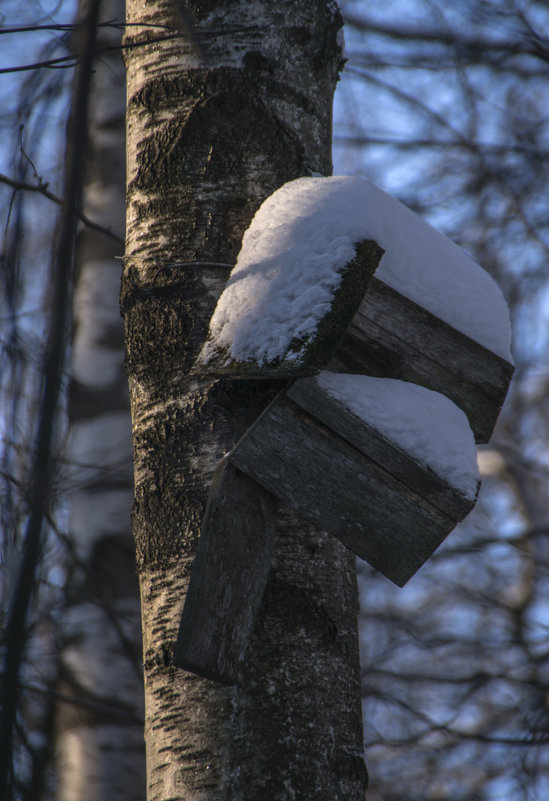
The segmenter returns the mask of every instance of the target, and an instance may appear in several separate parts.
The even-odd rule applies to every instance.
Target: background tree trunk
[[[204,339],[215,302],[238,251],[242,234],[261,201],[285,181],[314,172],[331,173],[331,105],[342,55],[336,37],[342,21],[333,2],[282,2],[188,3],[188,11],[165,0],[143,4],[130,0],[125,54],[128,74],[128,195],[127,246],[122,295],[133,424],[135,480],[134,526],[142,599],[146,696],[146,740],[150,799],[347,799],[363,799],[367,776],[363,760],[356,621],[357,596],[353,557],[334,538],[310,528],[286,509],[281,512],[274,562],[243,679],[235,689],[223,688],[172,666],[172,651],[213,468],[281,386],[281,382],[200,381],[187,375]]]
[[[142,724],[143,693],[140,651],[140,611],[133,545],[129,523],[132,497],[130,410],[124,366],[123,330],[118,301],[121,263],[114,260],[122,254],[124,233],[125,95],[124,68],[119,49],[120,29],[102,27],[98,32],[98,48],[113,47],[96,59],[90,101],[89,143],[83,209],[93,220],[112,230],[114,237],[84,226],[77,240],[74,306],[75,329],[71,369],[69,462],[71,551],[67,562],[68,593],[61,621],[60,691],[74,701],[58,703],[56,749],[59,801],[101,801],[112,798],[133,801],[146,797]],[[102,1],[102,20],[124,20],[124,4],[120,0]]]

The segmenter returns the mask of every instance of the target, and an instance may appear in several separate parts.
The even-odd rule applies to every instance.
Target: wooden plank
[[[225,350],[219,352],[204,365],[200,355],[191,371],[195,374],[224,377],[256,379],[273,378],[281,378],[312,375],[325,368],[335,351],[338,344],[356,313],[364,296],[369,282],[380,261],[384,251],[371,239],[356,244],[356,257],[341,270],[342,277],[340,285],[334,293],[330,309],[319,322],[314,338],[292,340],[285,354],[278,358],[265,364],[260,364],[252,360],[244,362],[228,358]],[[297,359],[294,354],[303,349],[303,353]]]
[[[474,502],[466,498],[452,485],[413,458],[411,454],[389,441],[376,429],[360,419],[323,389],[314,378],[303,378],[295,381],[286,392],[287,396],[324,425],[338,434],[372,460],[389,472],[403,484],[418,494],[457,522],[461,521],[470,511]]]
[[[255,620],[263,595],[270,567],[276,527],[276,498],[261,486],[235,468],[225,456],[216,470],[206,512],[202,524],[200,541],[192,571],[174,653],[175,665],[227,685],[237,682]]]
[[[421,487],[424,480],[431,481],[431,476],[425,477],[426,469],[416,463],[408,466],[419,475],[411,482],[404,483],[384,467],[385,457],[380,458],[379,448],[383,449],[389,461],[395,458],[393,445],[377,437],[377,462],[366,455],[367,444],[365,439],[361,450],[307,414],[287,397],[281,396],[272,403],[231,452],[230,459],[238,468],[252,477],[283,501],[291,505],[308,519],[336,536],[348,547],[401,587],[430,556],[459,520],[436,507],[410,484]],[[470,501],[467,512],[474,504]]]
[[[341,341],[329,368],[334,371],[360,373],[374,376],[395,378],[418,384],[445,394],[467,414],[477,442],[488,442],[506,395],[514,369],[510,363],[485,348],[374,277],[370,282],[366,296]]]

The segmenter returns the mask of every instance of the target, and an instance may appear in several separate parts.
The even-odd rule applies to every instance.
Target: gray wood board
[[[507,392],[514,369],[511,364],[452,327],[375,277],[370,282],[365,298],[340,343],[329,369],[406,380],[440,392],[450,398],[467,414],[477,442],[488,442]]]
[[[232,451],[230,457],[234,464],[259,482],[268,490],[322,528],[334,534],[348,547],[401,587],[431,555],[457,522],[393,475],[380,464],[374,461],[337,434],[313,419],[288,398],[281,397],[273,402]],[[393,450],[390,444],[386,443],[387,452]]]
[[[327,427],[334,431],[412,490],[420,495],[458,523],[470,512],[474,502],[467,498],[452,485],[419,461],[411,454],[386,438],[376,429],[355,415],[339,402],[322,389],[314,378],[303,378],[295,381],[286,392],[287,396]]]
[[[263,596],[271,561],[276,529],[276,498],[261,486],[239,471],[225,457],[216,470],[205,515],[202,524],[199,545],[193,567],[174,653],[174,661],[176,665],[224,684],[236,684],[259,607]]]

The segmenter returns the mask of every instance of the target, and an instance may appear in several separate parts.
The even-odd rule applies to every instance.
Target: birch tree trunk
[[[204,339],[212,310],[238,252],[242,234],[261,201],[285,181],[314,172],[331,173],[331,105],[342,57],[336,36],[342,22],[335,3],[321,0],[205,2],[173,3],[168,0],[129,0],[125,56],[127,67],[127,247],[122,293],[134,442],[135,497],[133,517],[141,591],[146,695],[146,738],[149,799],[197,801],[354,800],[364,798],[367,776],[363,759],[357,637],[357,596],[354,559],[335,539],[310,527],[285,508],[280,514],[274,561],[242,682],[230,690],[175,668],[172,653],[210,481],[215,465],[281,386],[273,382],[201,381],[187,375]]]
[[[130,526],[132,497],[130,408],[124,367],[123,330],[119,309],[120,256],[123,251],[125,170],[125,99],[124,68],[119,49],[120,30],[102,27],[98,32],[97,46],[113,48],[96,59],[89,107],[90,117],[83,208],[90,218],[112,231],[113,237],[84,226],[77,240],[74,303],[75,330],[71,366],[69,464],[71,553],[68,559],[67,603],[60,624],[60,691],[73,700],[58,704],[56,741],[57,801],[103,801],[114,797],[120,801],[137,801],[145,797],[142,725],[143,692],[141,670],[139,596]],[[102,1],[101,20],[124,20],[124,3],[120,0]]]

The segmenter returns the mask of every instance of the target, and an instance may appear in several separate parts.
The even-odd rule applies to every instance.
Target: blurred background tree
[[[349,2],[344,5],[348,60],[336,107],[334,146],[336,171],[366,175],[409,205],[462,246],[499,281],[510,305],[514,332],[515,380],[491,443],[478,451],[483,484],[477,508],[402,592],[365,567],[361,570],[362,660],[366,745],[371,776],[369,800],[540,799],[549,797],[548,628],[548,388],[547,263],[549,236],[547,208],[549,109],[549,9],[546,2],[466,0],[458,5],[432,0],[396,2],[383,3]]]
[[[87,90],[88,122],[74,141],[63,127],[69,108],[74,106],[78,87],[73,81],[74,64],[81,61],[89,3],[67,3],[48,14],[42,3],[14,8],[18,31],[4,34],[5,53],[14,66],[32,68],[4,76],[5,133],[12,135],[11,147],[3,152],[2,198],[5,202],[3,360],[3,579],[4,607],[12,619],[21,594],[17,581],[19,554],[30,552],[24,522],[29,506],[28,489],[35,462],[35,430],[50,426],[53,448],[49,469],[49,500],[36,514],[43,517],[42,542],[33,565],[35,587],[22,662],[15,665],[22,687],[14,740],[10,738],[7,714],[2,726],[4,758],[12,749],[16,767],[11,788],[16,798],[50,798],[85,801],[112,797],[135,800],[145,797],[140,609],[130,524],[132,498],[131,431],[127,383],[123,366],[123,330],[118,301],[125,226],[125,75],[120,50],[124,3],[103,1],[95,38],[92,81]],[[43,377],[52,373],[52,363],[45,363],[45,341],[64,312],[49,294],[58,266],[52,245],[58,235],[59,205],[51,198],[66,198],[66,184],[75,162],[82,170],[77,202],[82,223],[75,238],[69,299],[73,326],[66,326],[61,368],[63,377],[57,416],[45,421],[40,400]],[[16,679],[5,670],[3,688],[8,697],[17,694]],[[74,154],[73,164],[63,164],[63,151]]]
[[[549,103],[549,9],[545,2],[468,0],[453,5],[439,0],[360,0],[342,3],[348,60],[335,101],[334,172],[366,176],[407,204],[460,244],[499,281],[510,304],[514,331],[515,380],[491,444],[478,450],[483,486],[476,510],[402,591],[366,567],[361,567],[361,634],[366,746],[370,773],[369,801],[540,801],[549,797],[548,477],[549,393],[547,298]],[[44,294],[56,205],[44,195],[60,193],[65,123],[72,69],[39,68],[0,76],[3,113],[0,192],[2,215],[1,437],[2,601],[6,610],[13,593],[26,515],[43,359],[43,344],[52,312]],[[64,409],[58,423],[58,472],[52,484],[51,513],[37,571],[32,612],[28,619],[16,733],[14,797],[24,799],[54,798],[56,782],[52,765],[54,711],[60,696],[74,708],[99,711],[108,694],[98,686],[85,686],[85,698],[58,683],[64,664],[66,609],[97,567],[86,566],[74,539],[66,488],[82,488],[83,476],[75,477],[74,462],[91,461],[61,447],[72,402],[67,377]],[[72,2],[49,6],[34,1],[5,10],[2,22],[3,68],[61,59],[57,66],[71,66],[70,29],[6,33],[11,27],[70,24],[77,10]],[[117,477],[126,457],[119,450],[114,459],[96,453],[94,469]],[[95,244],[91,261],[116,264],[113,249]],[[94,205],[88,215],[107,228],[116,223],[102,216],[106,194]],[[110,611],[124,604],[99,602],[96,592],[94,609]],[[121,540],[109,542],[120,556]],[[82,244],[91,230],[82,224]]]

